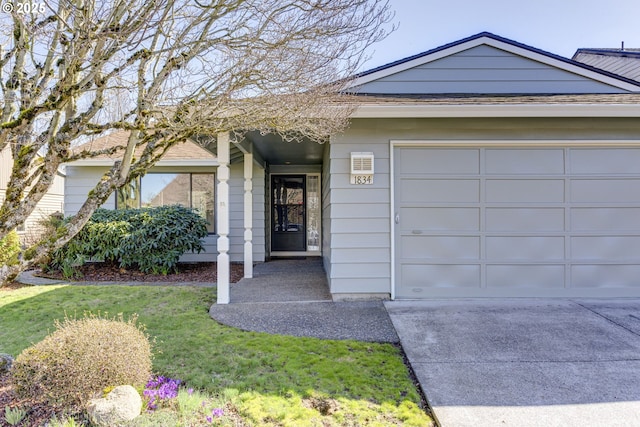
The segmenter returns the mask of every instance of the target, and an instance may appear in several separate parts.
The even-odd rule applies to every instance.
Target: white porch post
[[[229,164],[230,162],[230,140],[228,132],[218,133],[217,140],[217,158],[219,165],[217,169],[217,231],[218,235],[217,244],[218,253],[217,260],[217,304],[228,304],[230,301],[230,294],[229,290],[230,284],[229,239],[229,186],[228,182],[230,174]]]
[[[252,235],[252,223],[253,217],[252,213],[253,205],[253,197],[252,193],[253,187],[252,181],[253,173],[253,155],[250,153],[245,153],[244,156],[244,278],[253,278],[253,258]]]

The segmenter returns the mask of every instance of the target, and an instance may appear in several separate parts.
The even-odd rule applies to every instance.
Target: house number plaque
[[[372,185],[373,183],[373,175],[351,175],[350,179],[350,183],[354,185]]]

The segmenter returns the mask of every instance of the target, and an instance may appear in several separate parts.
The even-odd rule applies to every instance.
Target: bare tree
[[[128,144],[109,149],[111,155],[119,150],[121,158],[88,195],[86,202],[68,225],[26,251],[20,264],[0,273],[2,283],[37,262],[49,251],[63,245],[82,228],[96,208],[104,202],[114,190],[144,173],[175,143],[202,135],[253,130],[278,133],[289,139],[310,138],[318,141],[348,125],[349,105],[339,102],[338,83],[362,65],[366,48],[386,35],[385,27],[391,17],[387,0],[41,0],[33,2],[4,3],[0,23],[0,151],[9,146],[14,161],[9,184],[0,212],[0,239],[25,220],[48,189],[61,163],[106,154],[100,150],[72,150],[81,143],[116,130],[129,130]],[[134,157],[136,149],[143,154]]]

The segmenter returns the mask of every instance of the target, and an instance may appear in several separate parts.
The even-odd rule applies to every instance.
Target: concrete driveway
[[[489,299],[482,300],[392,301],[385,305],[411,364],[440,424],[445,427],[486,426],[640,426],[640,299]]]

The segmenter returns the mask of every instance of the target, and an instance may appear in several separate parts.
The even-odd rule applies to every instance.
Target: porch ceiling
[[[273,165],[284,165],[288,164],[307,165],[318,165],[322,164],[324,145],[308,140],[301,142],[284,142],[280,136],[272,134],[262,135],[258,132],[250,132],[245,135],[247,140],[253,144],[255,150],[258,151],[264,160]]]

